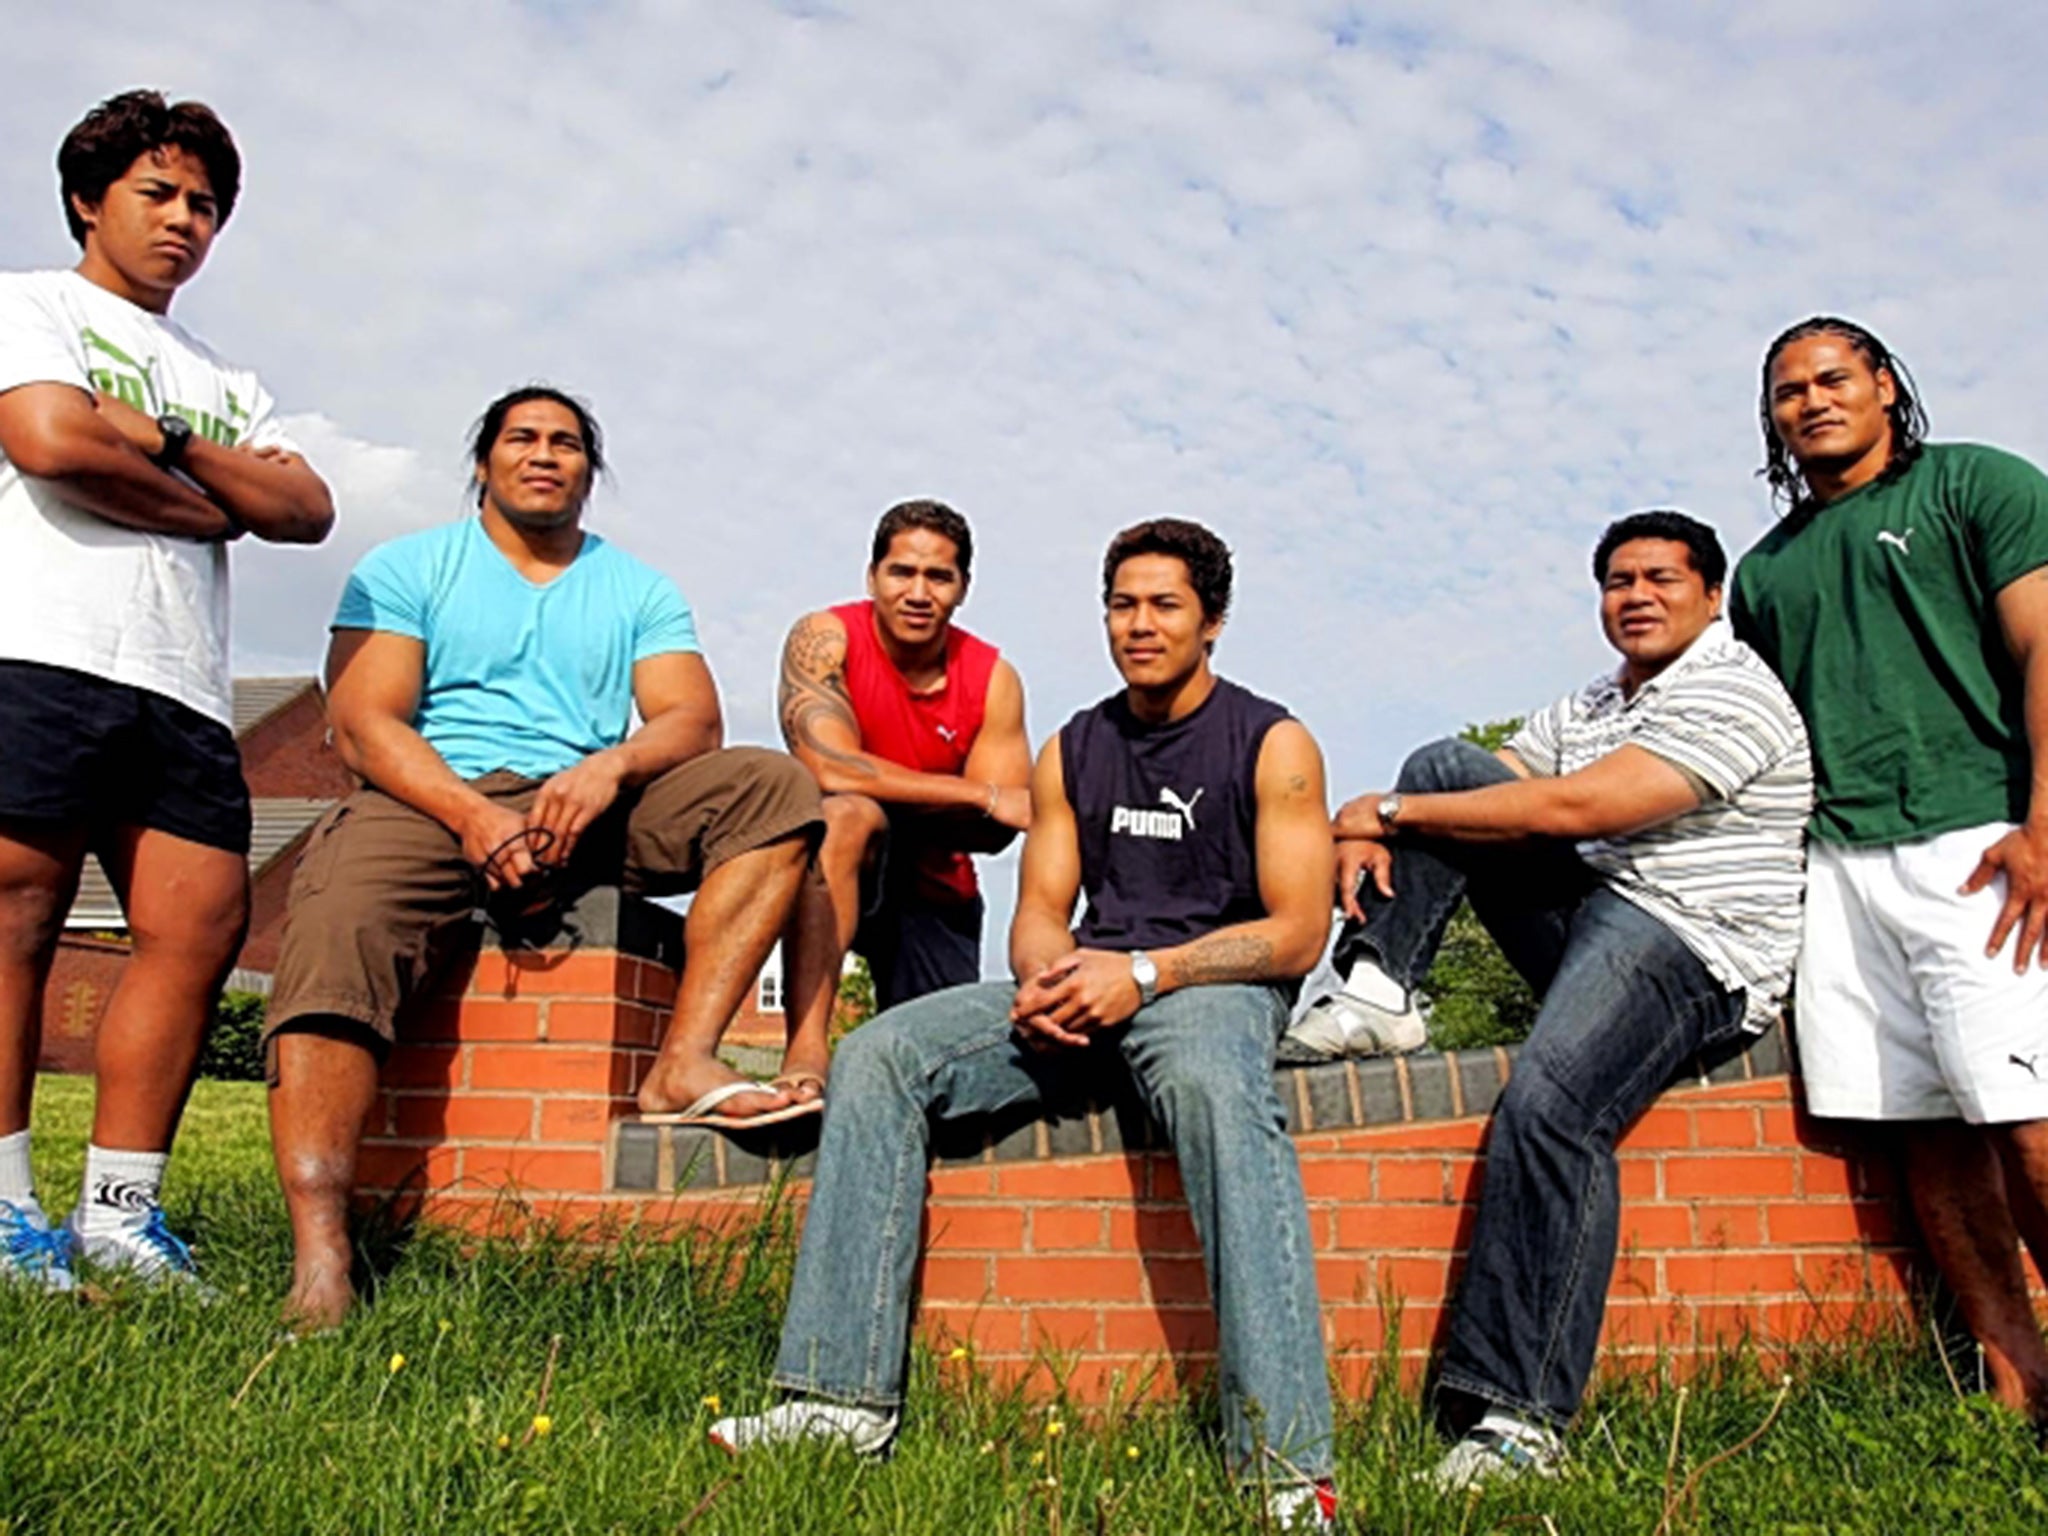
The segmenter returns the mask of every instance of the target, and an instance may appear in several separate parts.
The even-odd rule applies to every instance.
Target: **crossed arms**
[[[183,468],[199,488],[150,462],[164,443],[155,419],[111,396],[60,383],[35,383],[0,392],[0,448],[21,473],[47,480],[63,501],[120,526],[199,539],[229,539],[244,530],[268,541],[314,543],[326,538],[335,512],[327,486],[301,457],[279,448],[226,448],[194,434],[183,458]]]
[[[1264,918],[1222,928],[1188,943],[1151,952],[1160,974],[1159,995],[1198,985],[1284,980],[1304,975],[1317,964],[1328,932],[1328,894],[1334,863],[1321,754],[1305,727],[1289,719],[1273,726],[1262,745],[1256,769],[1256,851]],[[1059,736],[1053,736],[1040,754],[1032,779],[1033,817],[1023,853],[1018,905],[1010,938],[1011,966],[1019,984],[1012,1015],[1020,1035],[1039,1048],[1086,1046],[1091,1032],[1122,1022],[1139,1009],[1140,998],[1127,953],[1079,948],[1069,927],[1082,880],[1077,822],[1065,790]]]
[[[863,794],[883,803],[946,817],[945,843],[966,852],[997,853],[1031,822],[1031,765],[1021,681],[1010,663],[999,659],[990,678],[983,722],[959,775],[925,773],[866,752],[845,681],[847,638],[843,622],[830,612],[816,612],[798,621],[785,641],[778,687],[779,715],[787,748],[813,773],[826,794]]]
[[[444,824],[460,838],[465,858],[484,870],[492,885],[516,885],[537,866],[533,851],[518,840],[528,828],[544,828],[552,836],[545,863],[563,864],[586,829],[621,793],[722,744],[722,721],[715,682],[701,654],[667,653],[637,661],[632,670],[633,699],[645,723],[624,742],[591,755],[545,781],[530,811],[522,814],[483,795],[457,775],[413,726],[425,675],[425,643],[387,631],[337,629],[331,642],[327,665],[329,719],[337,751],[350,769],[382,791]]]

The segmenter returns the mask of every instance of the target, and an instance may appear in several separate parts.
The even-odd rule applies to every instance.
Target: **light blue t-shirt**
[[[384,631],[422,640],[426,648],[425,679],[414,725],[457,774],[469,779],[503,768],[533,778],[544,778],[624,739],[630,722],[633,664],[650,656],[700,650],[691,609],[671,580],[588,531],[576,560],[550,583],[535,584],[522,577],[491,542],[477,516],[382,543],[362,558],[344,588],[332,627]]]

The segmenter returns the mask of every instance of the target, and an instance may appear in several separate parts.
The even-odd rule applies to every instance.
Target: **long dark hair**
[[[1928,431],[1928,421],[1907,368],[1872,331],[1850,320],[1818,314],[1787,329],[1772,341],[1763,360],[1759,412],[1767,459],[1758,472],[1768,482],[1774,502],[1782,500],[1789,510],[1797,510],[1805,498],[1803,474],[1776,431],[1771,410],[1771,370],[1778,356],[1792,343],[1817,335],[1836,335],[1857,350],[1874,372],[1887,372],[1894,382],[1895,400],[1886,410],[1891,429],[1890,455],[1879,480],[1891,480],[1904,472],[1918,455]]]
[[[536,383],[510,390],[491,402],[471,430],[469,449],[473,463],[478,469],[486,465],[509,412],[514,406],[537,400],[553,402],[567,409],[575,418],[584,441],[584,450],[593,482],[607,470],[602,430],[588,406],[578,398],[554,386]],[[473,490],[478,504],[483,505],[484,487],[478,482]]]

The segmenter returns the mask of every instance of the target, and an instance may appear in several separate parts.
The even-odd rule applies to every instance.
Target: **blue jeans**
[[[1281,992],[1264,986],[1213,984],[1165,996],[1090,1048],[1038,1052],[1021,1045],[1010,1025],[1011,984],[960,986],[903,1004],[852,1033],[835,1056],[814,1185],[775,1372],[774,1384],[797,1393],[891,1410],[902,1402],[910,1308],[933,1127],[1005,1111],[1099,1099],[1127,1075],[1172,1141],[1217,1309],[1227,1451],[1240,1477],[1253,1478],[1262,1441],[1309,1478],[1330,1475],[1332,1418],[1307,1217],[1297,1159],[1273,1084],[1273,1051],[1290,1011]]]
[[[1340,965],[1367,954],[1410,987],[1427,972],[1456,903],[1463,895],[1543,1001],[1496,1111],[1487,1143],[1480,1204],[1439,1370],[1439,1385],[1559,1427],[1579,1407],[1594,1358],[1618,1239],[1617,1139],[1688,1063],[1741,1033],[1745,994],[1724,988],[1672,930],[1605,887],[1569,846],[1554,842],[1463,844],[1441,839],[1396,838],[1390,900],[1369,890],[1362,899],[1368,922],[1348,925],[1339,942]],[[1459,740],[1422,747],[1404,764],[1397,787],[1408,793],[1453,792],[1513,778],[1494,756]]]

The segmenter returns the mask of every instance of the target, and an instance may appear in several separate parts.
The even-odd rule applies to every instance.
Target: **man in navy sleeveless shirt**
[[[892,1009],[849,1037],[836,1059],[814,1189],[773,1382],[793,1398],[762,1415],[719,1421],[712,1436],[735,1451],[806,1438],[840,1439],[865,1452],[883,1449],[897,1429],[930,1129],[1038,1106],[1069,1107],[1134,1089],[1173,1143],[1217,1305],[1227,1454],[1240,1481],[1268,1485],[1282,1526],[1319,1527],[1330,1518],[1331,1416],[1308,1226],[1297,1161],[1271,1075],[1295,982],[1319,959],[1334,863],[1320,750],[1284,709],[1216,676],[1209,659],[1230,599],[1230,553],[1210,531],[1165,518],[1120,533],[1105,558],[1106,629],[1124,689],[1070,721],[1039,755],[1010,949],[1016,983],[953,987]]]

